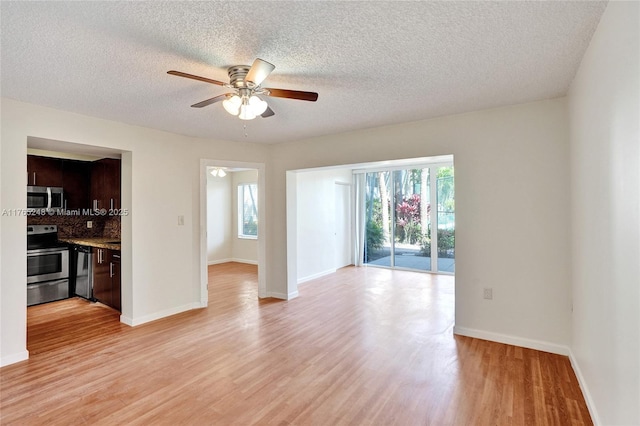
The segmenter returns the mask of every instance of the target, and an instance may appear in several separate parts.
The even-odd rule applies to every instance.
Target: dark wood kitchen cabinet
[[[121,191],[120,187],[121,175],[121,160],[106,158],[92,162],[91,173],[91,207],[94,209],[121,209],[120,205]]]
[[[112,272],[111,270],[112,278],[112,306],[117,310],[121,312],[121,261],[120,251],[112,251],[111,259],[112,267]]]
[[[27,185],[32,186],[63,187],[63,162],[61,159],[32,155],[27,155]]]
[[[28,186],[37,186],[63,187],[67,209],[121,209],[121,160],[117,159],[106,158],[95,161],[84,161],[31,155],[27,155]]]
[[[89,185],[91,174],[91,163],[86,161],[70,160],[63,160],[63,183],[65,203],[67,209],[86,209],[91,207],[90,198]]]
[[[93,248],[93,297],[98,301],[121,312],[120,255],[120,251],[98,248]]]

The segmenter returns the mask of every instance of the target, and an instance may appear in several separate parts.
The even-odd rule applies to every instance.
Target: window
[[[238,185],[238,237],[243,238],[257,238],[258,232],[257,191],[257,184],[253,183],[254,184],[242,184]]]

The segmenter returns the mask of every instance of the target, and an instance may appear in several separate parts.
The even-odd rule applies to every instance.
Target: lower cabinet
[[[112,267],[112,307],[121,312],[121,272],[120,251],[112,251],[111,261]]]
[[[93,295],[94,299],[121,312],[121,295],[120,272],[120,251],[98,248],[93,248]]]

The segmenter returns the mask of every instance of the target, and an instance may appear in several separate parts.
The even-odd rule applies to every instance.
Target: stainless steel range
[[[69,297],[69,249],[66,244],[57,242],[57,225],[28,225],[27,230],[27,306],[44,303],[67,298]]]

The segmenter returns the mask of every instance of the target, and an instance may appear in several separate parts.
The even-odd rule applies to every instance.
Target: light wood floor
[[[118,323],[118,314],[106,307],[74,299],[28,308],[28,341],[30,360],[0,369],[1,388],[0,423],[26,425],[78,425],[87,424],[124,425],[250,425],[553,425],[592,424],[586,406],[567,357],[453,335],[453,277],[374,268],[345,268],[332,275],[301,285],[299,298],[287,302],[270,299],[257,301],[256,266],[231,263],[209,267],[210,308],[188,312],[133,328]]]

